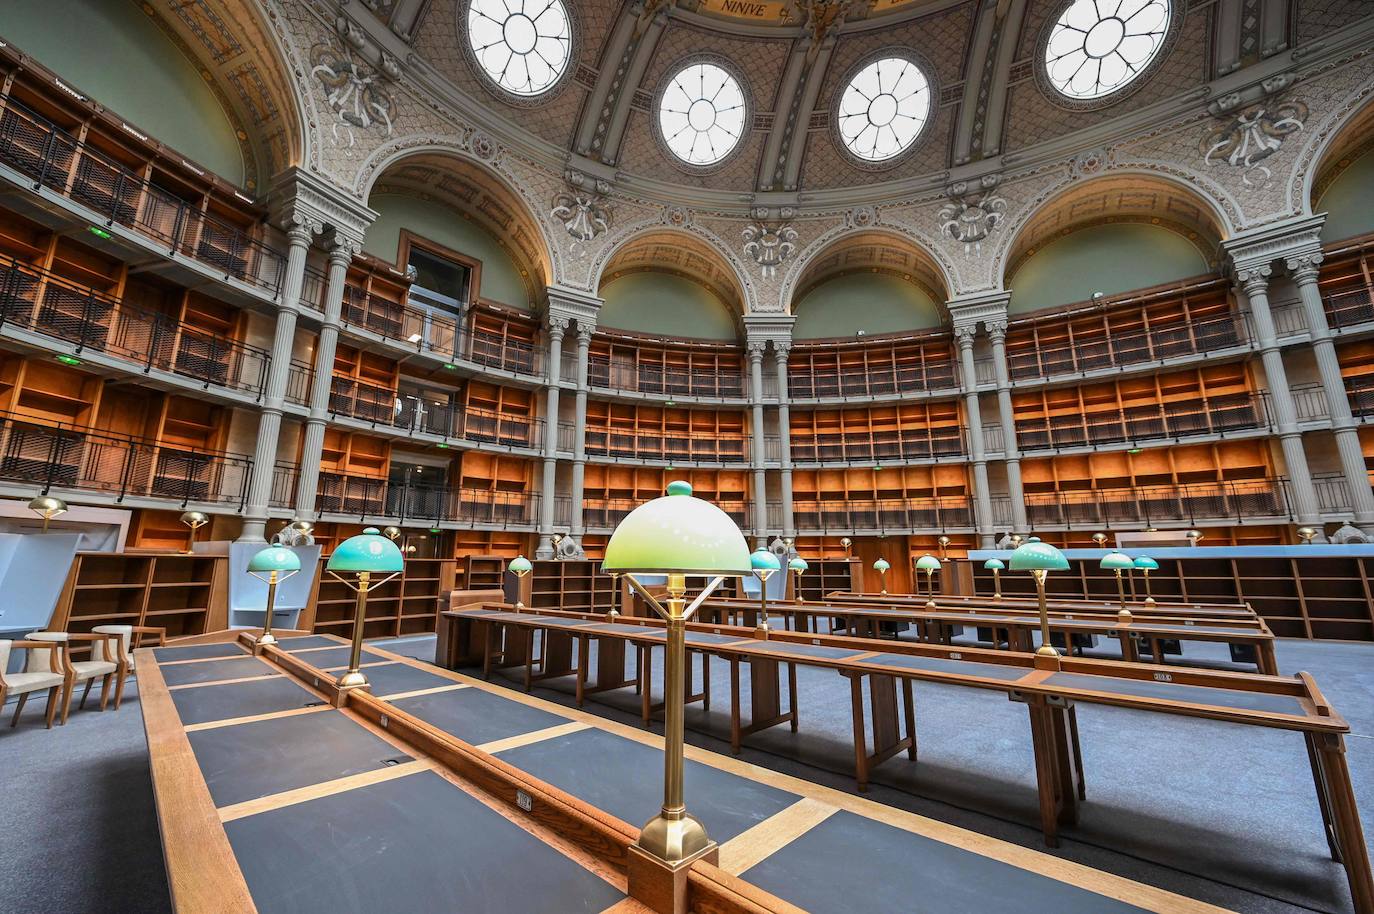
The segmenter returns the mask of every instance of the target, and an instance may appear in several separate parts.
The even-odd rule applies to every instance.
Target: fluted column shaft
[[[790,454],[790,418],[788,374],[788,359],[790,344],[774,340],[773,344],[775,369],[777,377],[779,445],[779,454],[781,473],[781,521],[784,537],[795,538],[796,532],[793,510],[793,493],[792,464]]]
[[[1294,512],[1298,523],[1310,525],[1320,522],[1318,503],[1297,421],[1297,414],[1276,334],[1268,300],[1268,283],[1271,270],[1267,266],[1238,269],[1237,276],[1248,302],[1274,413],[1274,420],[1288,472]]]
[[[751,341],[748,345],[748,356],[750,376],[750,394],[752,418],[751,461],[753,472],[753,524],[756,541],[760,548],[767,545],[766,482],[764,463],[764,453],[765,441],[762,368],[764,341]]]
[[[295,223],[288,230],[288,257],[281,295],[278,302],[273,344],[264,390],[254,453],[253,473],[251,478],[240,537],[243,542],[265,542],[265,531],[276,461],[285,392],[293,350],[300,295],[308,251],[315,231],[313,227],[303,223]]]
[[[548,323],[547,382],[544,435],[545,433],[539,528],[540,538],[535,557],[545,559],[554,557],[552,542],[555,502],[557,434],[562,341],[569,323],[565,318],[550,318]],[[581,504],[575,504],[571,507],[574,512],[581,512]]]
[[[345,289],[346,272],[356,250],[356,243],[337,235],[329,248],[323,321],[315,349],[314,370],[309,402],[310,413],[305,426],[294,513],[298,519],[313,519],[316,515],[315,506],[325,430],[339,330],[342,302]]]
[[[973,475],[975,526],[981,545],[985,548],[993,546],[992,525],[992,512],[987,470],[987,464],[977,389],[973,351],[973,344],[976,326],[962,326],[955,329],[960,358],[961,377]]]
[[[1020,456],[1015,425],[1005,344],[1006,322],[995,322],[988,325],[998,403],[999,421],[1004,441],[1004,453],[1013,531],[1025,534],[1029,529],[1022,479]]]
[[[584,491],[586,460],[585,440],[588,392],[588,370],[589,350],[592,333],[592,327],[585,327],[579,322],[577,333],[574,450],[571,499],[572,507],[571,532],[580,538],[585,529],[582,506]]]

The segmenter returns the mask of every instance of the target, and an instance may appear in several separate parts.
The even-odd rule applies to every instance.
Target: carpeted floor
[[[1303,742],[1291,734],[1107,708],[1080,707],[1079,717],[1088,792],[1079,825],[1063,836],[1060,856],[1245,913],[1351,912],[1343,871],[1327,857]],[[29,707],[18,730],[0,726],[0,799],[7,834],[26,836],[0,852],[0,910],[26,914],[159,914],[169,908],[136,686],[119,712],[76,711],[66,728],[43,730],[41,704]],[[919,763],[893,758],[875,771],[871,799],[1040,850],[1029,728],[1023,708],[996,694],[917,684]],[[801,728],[797,735],[782,727],[748,737],[742,759],[843,790],[853,791],[848,685],[835,673],[803,669],[799,676]],[[1374,645],[1283,641],[1277,651],[1283,672],[1312,672],[1335,708],[1350,720],[1349,760],[1368,835],[1374,836]],[[689,741],[715,751],[728,752],[728,666],[713,664],[716,701],[709,713],[695,706],[688,713]],[[593,696],[586,709],[628,723],[638,723],[638,702],[629,690]],[[427,661],[433,657],[433,637],[383,643],[392,650]],[[571,705],[571,682],[555,681],[535,694]],[[1226,664],[1224,651],[1188,644],[1188,655]]]

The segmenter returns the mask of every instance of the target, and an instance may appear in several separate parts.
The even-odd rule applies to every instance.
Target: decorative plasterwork
[[[772,278],[780,267],[792,258],[796,252],[797,230],[787,221],[790,211],[782,216],[784,221],[768,222],[764,213],[759,213],[757,221],[747,223],[741,231],[743,253],[757,266],[764,278]]]
[[[718,250],[699,236],[677,230],[664,229],[641,234],[618,247],[601,274],[600,286],[625,274],[639,272],[662,272],[683,277],[701,285],[736,314],[743,313],[743,293],[734,269]]]
[[[314,45],[310,52],[311,76],[325,88],[325,104],[335,117],[330,129],[330,140],[334,145],[352,148],[357,145],[359,132],[376,131],[383,137],[391,137],[394,103],[383,82],[381,74],[355,54],[363,40],[361,34],[344,19],[339,17],[344,43],[331,42]]]
[[[997,229],[1004,217],[1007,202],[994,192],[1000,179],[998,175],[985,175],[977,184],[971,186],[969,182],[958,182],[947,189],[950,199],[939,211],[942,232],[951,239],[963,244],[965,257],[976,256],[981,253],[982,243]]]

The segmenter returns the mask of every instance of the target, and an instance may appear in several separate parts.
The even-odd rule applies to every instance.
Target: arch
[[[1297,175],[1301,178],[1301,198],[1298,202],[1304,214],[1312,214],[1322,210],[1319,205],[1330,190],[1353,168],[1360,168],[1367,174],[1374,150],[1374,99],[1374,81],[1370,81],[1352,94],[1319,129],[1315,140],[1305,149],[1299,159]],[[1363,231],[1348,232],[1340,217],[1335,224],[1329,221],[1323,226],[1323,239],[1333,240],[1374,230],[1374,220],[1363,226]],[[1371,203],[1367,196],[1362,199],[1349,201],[1351,206]],[[1355,189],[1367,193],[1367,184]]]
[[[527,198],[515,189],[521,184],[514,176],[500,172],[495,163],[477,158],[455,145],[431,143],[410,146],[401,141],[375,151],[359,173],[355,191],[363,201],[382,193],[414,196],[439,203],[468,218],[497,240],[510,254],[530,292],[531,301],[542,301],[546,288],[557,279],[556,250]]]
[[[590,287],[599,291],[608,281],[612,274],[632,269],[656,269],[662,272],[675,273],[705,286],[737,316],[757,312],[759,308],[754,288],[740,260],[714,235],[695,226],[667,226],[660,222],[645,221],[624,228],[612,235],[598,253],[589,269]]]
[[[1217,261],[1221,241],[1231,235],[1234,225],[1224,206],[1176,178],[1151,171],[1131,169],[1111,172],[1088,180],[1070,178],[1057,187],[1049,190],[1018,219],[1015,227],[1005,233],[995,255],[994,270],[1004,289],[1025,258],[1051,241],[1095,225],[1140,223],[1156,226],[1178,234],[1195,246],[1209,264]]]
[[[845,226],[822,235],[800,253],[796,267],[790,272],[782,289],[782,299],[789,313],[793,313],[796,306],[814,288],[827,280],[859,271],[878,272],[893,275],[913,284],[939,306],[942,321],[949,320],[945,304],[952,294],[954,269],[937,253],[915,237],[896,227],[863,227]]]

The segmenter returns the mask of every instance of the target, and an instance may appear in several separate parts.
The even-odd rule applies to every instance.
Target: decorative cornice
[[[945,303],[951,318],[951,323],[956,334],[966,328],[971,333],[976,329],[978,324],[999,321],[1005,323],[1007,315],[1007,307],[1011,294],[1010,290],[995,290],[965,295],[950,299]]]
[[[274,186],[270,203],[277,223],[285,227],[291,224],[317,226],[315,233],[330,229],[345,236],[361,246],[367,229],[377,217],[377,213],[365,205],[354,196],[326,179],[299,168],[292,168],[285,173]]]
[[[562,286],[550,286],[546,289],[547,299],[547,315],[551,323],[556,320],[562,321],[565,328],[568,322],[575,322],[579,328],[595,329],[599,311],[604,302],[602,298]]]
[[[1254,229],[1238,233],[1222,241],[1222,246],[1236,273],[1271,264],[1274,260],[1305,255],[1321,250],[1320,233],[1326,217],[1324,213],[1310,216],[1301,216],[1267,224]]]

